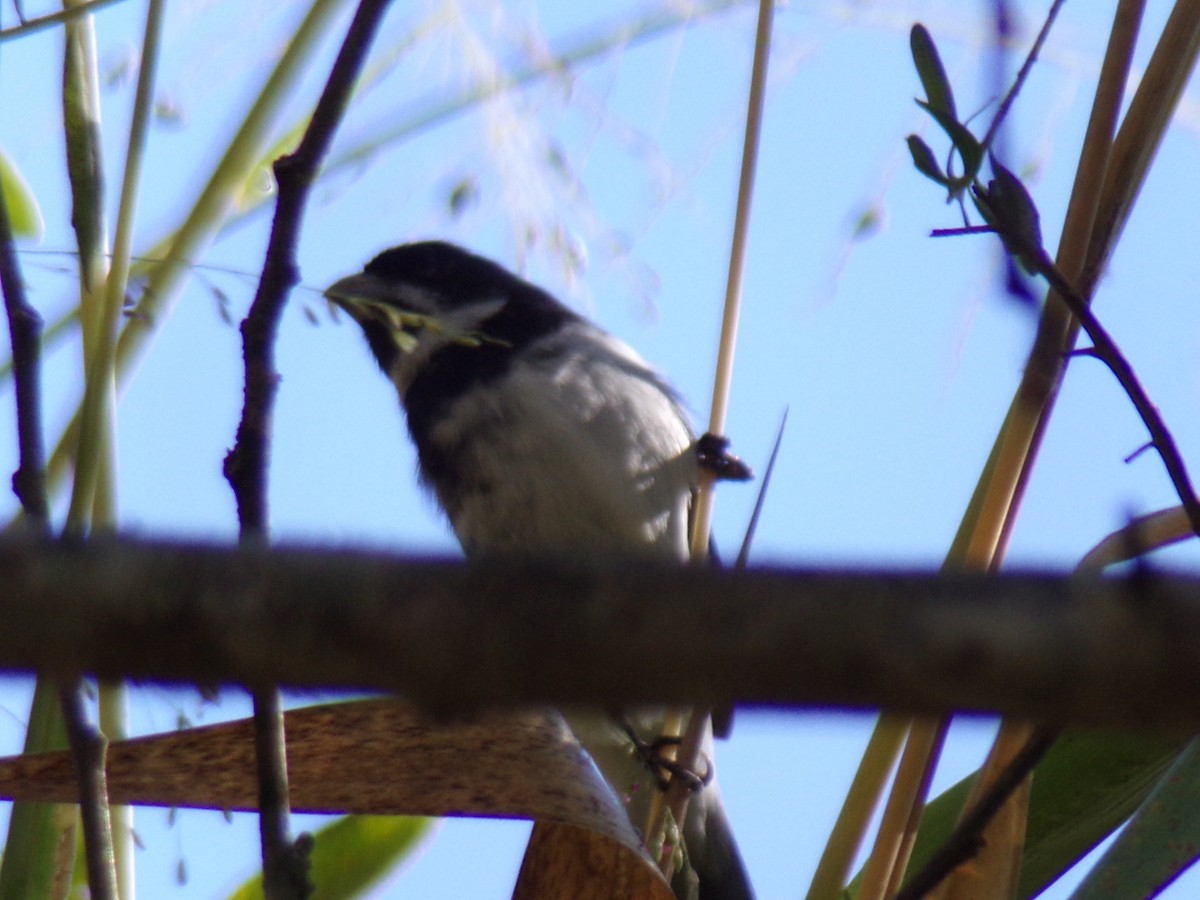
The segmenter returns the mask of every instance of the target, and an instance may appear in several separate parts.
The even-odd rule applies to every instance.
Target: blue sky
[[[746,275],[745,304],[728,432],[738,453],[761,469],[785,408],[790,424],[756,542],[756,559],[800,565],[933,566],[941,562],[1019,377],[1035,318],[998,291],[996,247],[988,237],[930,240],[929,230],[959,224],[937,187],[912,171],[902,138],[925,127],[908,53],[908,27],[920,19],[939,42],[963,109],[989,109],[982,3],[797,3],[779,11]],[[316,192],[299,250],[303,281],[285,317],[279,345],[280,390],[271,473],[271,526],[276,539],[454,553],[454,541],[413,478],[413,461],[395,399],[354,329],[331,318],[317,291],[388,245],[422,237],[449,237],[526,272],[639,349],[689,398],[698,424],[706,421],[733,205],[754,18],[750,6],[616,54],[382,150]],[[240,337],[221,312],[240,319],[253,293],[255,277],[200,270],[138,370],[120,406],[120,520],[128,533],[227,540],[237,533],[232,497],[219,472],[240,409]],[[1097,310],[1130,357],[1189,460],[1200,458],[1200,313],[1195,294],[1196,100],[1187,96],[1100,291]],[[806,884],[872,722],[866,713],[742,714],[732,741],[719,749],[720,778],[749,866],[764,898],[797,896]],[[1174,497],[1157,458],[1122,459],[1146,440],[1129,404],[1099,363],[1073,364],[1011,545],[1009,565],[1066,568],[1129,515],[1171,505]],[[182,118],[154,129],[137,233],[145,245],[177,218],[303,3],[258,7],[212,1],[172,5],[160,92]],[[1014,112],[1007,140],[1009,167],[1027,174],[1051,246],[1058,231],[1113,4],[1069,4]],[[69,250],[57,106],[59,39],[51,32],[0,47],[0,146],[22,169],[48,219],[39,251]],[[169,829],[163,810],[138,813],[142,896],[219,897],[253,869],[258,848],[253,817],[184,812]],[[508,897],[527,825],[446,821],[436,841],[376,895]],[[348,118],[334,154],[455,92],[490,63],[458,30],[419,43]],[[477,40],[505,65],[520,57],[534,33],[548,46],[621,14],[609,4],[480,3],[461,5]],[[172,728],[177,709],[212,719],[246,711],[234,695],[203,711],[192,694],[148,689],[132,701],[138,728]],[[69,257],[28,253],[23,259],[35,304],[52,316],[70,303]],[[125,2],[97,16],[100,59],[112,69],[137,48],[143,4]],[[260,215],[216,244],[205,262],[251,274],[260,266],[268,219]],[[972,719],[956,726],[935,790],[971,771],[987,749],[992,724]],[[47,410],[51,428],[70,411],[78,376],[77,347],[68,343],[49,357]],[[105,89],[108,164],[115,195],[132,84]],[[739,541],[755,490],[728,485],[717,497],[716,538],[729,547]],[[16,747],[27,704],[15,678],[0,695],[2,739]],[[447,6],[396,3],[379,48],[395,47],[413,23]],[[478,186],[478,200],[462,217],[449,214],[445,198],[466,179]],[[587,265],[569,273],[551,246],[557,227]],[[855,240],[853,223],[871,209],[882,223],[871,236]],[[1196,568],[1194,548],[1161,553],[1162,564]],[[1032,36],[1042,4],[1021,3],[1024,41]],[[1143,45],[1158,32],[1167,4],[1152,2]],[[298,115],[321,80],[318,70],[295,100]],[[539,234],[535,250],[520,254],[518,235]],[[187,860],[188,884],[173,883],[178,859]]]

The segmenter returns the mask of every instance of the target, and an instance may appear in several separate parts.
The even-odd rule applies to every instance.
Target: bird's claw
[[[632,728],[627,728],[629,735],[634,744],[636,752],[653,775],[660,790],[665,791],[673,779],[679,779],[685,783],[689,791],[698,792],[710,783],[714,776],[714,768],[711,759],[705,754],[701,753],[699,759],[703,761],[704,771],[699,773],[662,753],[666,747],[677,747],[681,741],[679,737],[663,735],[648,743],[643,741],[633,732]]]
[[[696,452],[699,465],[710,472],[717,480],[736,481],[747,481],[753,479],[753,473],[749,466],[738,457],[729,452],[730,441],[726,437],[705,433],[696,442]]]

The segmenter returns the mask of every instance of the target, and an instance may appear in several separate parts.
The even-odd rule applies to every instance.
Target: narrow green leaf
[[[915,66],[925,92],[928,106],[943,114],[950,119],[957,121],[957,113],[951,87],[935,44],[928,30],[918,22],[912,28],[910,34],[910,46]]]
[[[1035,770],[1017,898],[1035,897],[1117,828],[1138,808],[1184,746],[1184,739],[1142,734],[1069,732],[1063,735]],[[916,872],[944,842],[957,822],[975,775],[970,775],[928,803],[923,813],[908,872]],[[849,900],[857,895],[858,876],[842,896]]]
[[[912,134],[907,137],[906,141],[916,169],[930,179],[945,187],[950,187],[950,181],[943,172],[932,150],[919,136]]]
[[[0,147],[0,189],[7,207],[8,216],[14,236],[40,241],[44,231],[44,222],[36,198],[14,164]]]
[[[1110,733],[1066,733],[1036,770],[1031,795],[1031,803],[1018,897],[1034,897],[1117,828],[1134,812],[1183,747],[1184,739],[1156,734]]]
[[[964,170],[961,180],[966,183],[974,180],[982,166],[984,150],[981,144],[965,126],[954,118],[923,101],[917,100],[918,105],[927,110],[951,140],[963,163]]]
[[[437,819],[403,816],[343,816],[316,832],[310,877],[315,889],[309,900],[347,900],[357,896],[415,850],[420,841],[426,836]],[[261,872],[230,894],[229,900],[262,900]]]
[[[1200,855],[1200,739],[1193,739],[1159,781],[1125,828],[1072,895],[1072,900],[1101,900],[1112,897],[1154,897]]]
[[[1092,734],[1065,733],[1035,771],[1018,894],[1020,898],[1034,897],[1116,829],[1133,813],[1177,754],[1183,741],[1132,734]],[[973,774],[931,801],[923,815],[909,871],[916,871],[943,842],[954,827],[973,780]]]
[[[70,805],[39,803],[14,803],[0,871],[0,900],[26,900],[34,897],[54,900],[67,897],[74,856],[77,807]],[[66,744],[65,730],[60,712],[57,689],[45,679],[39,679],[33,697],[24,749],[26,753],[64,749]]]
[[[93,50],[90,20],[85,19],[67,24],[64,52],[63,109],[67,167],[72,199],[71,221],[75,231],[80,254],[80,269],[85,287],[91,291],[107,253],[104,235],[104,180],[100,151],[101,144],[98,113],[94,106],[94,73],[91,63]]]

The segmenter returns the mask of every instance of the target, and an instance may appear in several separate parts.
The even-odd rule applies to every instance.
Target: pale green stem
[[[112,485],[113,477],[111,448],[103,446],[112,439],[111,411],[92,376],[97,359],[101,357],[103,344],[112,342],[103,336],[103,295],[108,253],[103,197],[103,171],[100,153],[100,113],[99,80],[93,19],[89,15],[67,22],[67,63],[64,90],[65,122],[68,150],[69,168],[73,207],[73,220],[79,245],[80,311],[85,378],[82,412],[89,425],[75,444],[75,476],[66,526],[67,533],[81,534],[89,527],[96,484],[102,480]]]
[[[910,724],[909,719],[884,714],[878,719],[837,819],[830,834],[806,896],[808,900],[832,900],[837,897],[849,879],[853,861],[860,848],[871,818],[887,785],[888,776],[898,756]]]
[[[765,103],[766,81],[769,62],[775,0],[760,0],[759,6],[737,197],[708,431],[715,436],[723,433],[730,398],[748,232]],[[691,557],[701,561],[707,556],[712,515],[714,478],[709,473],[701,472],[696,501],[692,512]],[[702,743],[711,733],[711,710],[696,707],[691,712],[676,758],[685,768],[695,769]],[[663,803],[655,804],[648,835],[657,836],[664,827],[668,808],[675,821],[683,823],[691,790],[680,778],[671,783]],[[663,734],[680,735],[684,716],[679,710],[670,710],[663,725]],[[674,854],[665,854],[659,864],[668,879],[673,873]]]
[[[115,349],[128,281],[137,198],[150,123],[152,119],[157,65],[160,55],[165,0],[150,0],[122,183],[111,262],[101,318],[100,340],[88,374],[81,419],[81,443],[91,440],[104,443],[109,464],[106,471],[115,472],[116,377],[115,372]],[[136,887],[133,833],[134,815],[132,806],[110,807],[114,856],[119,894],[122,900],[135,900]],[[98,692],[100,729],[111,742],[127,737],[127,692],[123,683],[101,683]],[[98,479],[92,512],[93,527],[106,528],[116,524],[115,477]],[[89,434],[89,423],[94,428],[106,420],[110,426],[107,435]],[[103,408],[103,413],[89,417],[88,409]]]

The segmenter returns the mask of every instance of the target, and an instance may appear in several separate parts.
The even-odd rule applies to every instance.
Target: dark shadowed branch
[[[609,707],[642,703],[885,709],[904,713],[998,712],[1044,723],[1200,726],[1200,580],[1144,572],[1111,580],[1054,574],[998,575],[757,570],[740,573],[633,565],[523,563],[466,564],[347,552],[229,548],[118,542],[71,548],[1,540],[0,668],[67,676],[80,672],[166,681],[392,691],[436,711],[537,703],[589,702]],[[679,638],[660,648],[662,630],[670,626]]]

